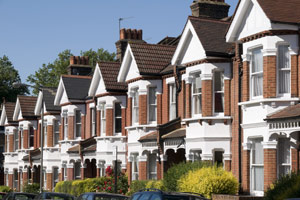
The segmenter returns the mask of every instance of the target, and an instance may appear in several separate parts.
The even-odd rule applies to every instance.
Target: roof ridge
[[[86,79],[90,79],[93,77],[91,76],[87,76],[73,75],[62,75],[62,77],[69,78],[79,78]]]
[[[175,48],[177,47],[173,45],[163,44],[155,44],[145,43],[133,42],[135,41],[130,41],[129,44],[137,44],[149,46],[153,46],[164,47],[168,47]]]
[[[221,19],[217,19],[205,17],[200,17],[188,16],[188,19],[192,19],[200,21],[214,22],[228,24],[229,26],[230,22],[231,21],[225,21]]]
[[[101,63],[107,63],[116,64],[120,64],[121,66],[121,63],[117,61],[99,61],[97,62],[100,66]]]

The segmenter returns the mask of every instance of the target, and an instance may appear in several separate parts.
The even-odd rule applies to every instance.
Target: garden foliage
[[[0,187],[0,192],[4,192],[7,193],[12,191],[12,190],[9,186],[5,186],[3,185],[1,186]]]
[[[38,194],[40,191],[40,185],[37,183],[33,183],[25,182],[23,186],[23,192]]]

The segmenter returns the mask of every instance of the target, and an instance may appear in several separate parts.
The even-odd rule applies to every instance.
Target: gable
[[[39,93],[36,105],[34,111],[35,115],[40,115],[41,111],[42,102],[43,96],[43,94],[40,90]]]
[[[0,126],[3,126],[7,121],[7,115],[6,114],[5,105],[4,105],[1,113],[0,120]]]
[[[118,82],[124,82],[128,80],[134,79],[135,78],[140,77],[140,73],[138,69],[138,67],[133,55],[132,51],[130,47],[130,44],[128,44],[124,57],[124,59],[122,63],[118,77]]]
[[[205,51],[193,27],[190,21],[188,21],[186,25],[181,38],[172,59],[172,65],[178,65],[202,59],[206,57]]]
[[[266,15],[256,0],[242,0],[239,4],[234,17],[227,33],[226,37],[226,41],[229,42],[233,42],[242,38],[258,33],[263,31],[272,29],[271,26],[271,22]]]
[[[61,76],[59,84],[55,98],[54,103],[54,105],[59,106],[60,104],[67,103],[69,102],[67,94],[62,80],[62,78]]]
[[[105,84],[102,76],[100,68],[98,62],[97,64],[93,76],[89,90],[88,95],[90,96],[94,96],[99,94],[107,92],[106,91]]]
[[[17,98],[16,104],[13,116],[13,120],[16,121],[20,120],[18,119],[22,119],[22,117],[21,108],[19,98]]]

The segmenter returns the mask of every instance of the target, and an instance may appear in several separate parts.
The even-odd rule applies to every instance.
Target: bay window
[[[30,125],[29,132],[29,147],[34,147],[34,128],[31,126]]]
[[[101,122],[101,135],[104,136],[106,131],[106,114],[105,103],[101,103],[100,106],[100,110],[101,114],[100,118]]]
[[[14,133],[14,151],[18,150],[19,148],[19,134],[17,130],[15,128]]]
[[[91,114],[91,130],[92,128],[91,132],[92,130],[92,136],[96,136],[96,119],[95,108],[91,108],[90,110]]]
[[[262,138],[252,139],[251,158],[251,166],[250,164],[251,170],[251,180],[252,184],[251,185],[252,191],[263,191],[264,189],[264,154],[262,142],[263,140]]]
[[[81,162],[75,162],[74,165],[74,179],[81,179]]]
[[[290,153],[290,139],[288,138],[278,138],[277,156],[278,158],[278,177],[280,177],[286,175],[290,173]]]
[[[169,84],[169,119],[170,121],[176,118],[176,88],[174,82],[173,84]]]
[[[148,179],[152,180],[156,180],[157,178],[157,170],[156,153],[151,153],[153,154],[149,154],[148,157]]]
[[[139,168],[138,163],[139,165],[138,160],[138,154],[132,154],[132,180],[138,180],[139,176]]]
[[[63,126],[64,125],[63,129],[64,135],[64,139],[67,140],[68,138],[68,111],[67,110],[63,110],[63,124],[64,122]]]
[[[59,176],[58,167],[53,167],[53,189],[59,181]]]
[[[81,111],[80,110],[76,110],[76,114],[75,119],[76,117],[75,121],[76,119],[76,133],[75,137],[81,137]]]
[[[157,106],[156,89],[156,87],[149,87],[148,106],[149,115],[148,116],[149,122],[156,122]]]
[[[24,148],[23,143],[24,145],[24,138],[23,131],[23,127],[22,124],[19,128],[19,134],[21,138],[20,137],[20,141],[21,139],[20,144],[21,142],[20,147],[22,150]]]
[[[58,120],[54,120],[54,146],[58,144],[59,138],[59,130],[60,124]]]
[[[193,115],[200,114],[201,114],[202,94],[202,86],[201,77],[201,73],[198,73],[194,75],[194,78],[192,86],[192,95]]]
[[[279,94],[290,93],[291,77],[290,61],[289,46],[287,45],[282,45],[278,46],[277,67],[278,77],[277,81],[278,91]]]
[[[122,131],[122,117],[121,104],[119,103],[115,103],[115,111],[114,109],[115,113],[114,112],[115,116],[115,124],[114,122],[115,128],[115,134],[123,132]]]
[[[224,73],[221,71],[215,71],[214,74],[214,111],[218,113],[220,113],[224,112]]]
[[[251,85],[251,93],[252,97],[256,97],[264,95],[263,94],[263,59],[262,48],[259,48],[252,50],[251,63],[250,77]]]
[[[137,89],[133,89],[132,92],[132,123],[135,124],[133,123],[138,123],[139,121],[139,98],[138,89],[136,88]]]

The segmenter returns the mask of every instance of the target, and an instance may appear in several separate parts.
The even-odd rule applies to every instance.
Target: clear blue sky
[[[52,62],[57,57],[58,53],[66,49],[70,49],[74,55],[79,55],[81,50],[103,48],[111,52],[115,52],[115,42],[119,39],[118,22],[119,17],[134,17],[129,19],[122,21],[122,28],[130,28],[143,29],[143,38],[149,43],[156,43],[166,36],[177,36],[181,33],[186,21],[187,17],[191,12],[189,7],[193,0],[88,0],[0,0],[0,56],[7,55],[19,72],[23,82],[25,82],[28,75],[33,74],[44,63]],[[238,0],[225,0],[231,5],[230,16],[234,11]]]

